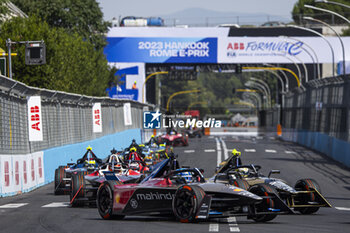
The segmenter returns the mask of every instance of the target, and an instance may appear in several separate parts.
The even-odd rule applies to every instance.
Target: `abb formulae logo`
[[[100,109],[99,111],[98,109],[94,111],[94,121],[96,122],[93,122],[97,125],[100,125],[100,118],[101,120]]]
[[[31,114],[30,119],[32,123],[31,125],[32,129],[40,131],[39,125],[40,123],[40,115],[38,114],[39,112],[39,106],[35,106],[30,108],[30,112]]]
[[[245,48],[244,43],[230,43],[232,42],[228,43],[227,50],[244,50]]]
[[[93,106],[92,110],[93,122],[93,131],[94,133],[98,133],[102,132],[102,118],[101,103],[95,103]]]
[[[29,97],[27,102],[28,108],[28,121],[29,137],[29,141],[42,141],[43,139],[43,135],[42,131],[43,131],[42,127],[41,106],[41,97],[39,96],[33,96]]]

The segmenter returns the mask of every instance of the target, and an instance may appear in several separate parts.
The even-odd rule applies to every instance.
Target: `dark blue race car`
[[[73,173],[81,173],[84,175],[89,174],[95,171],[102,162],[102,159],[98,158],[93,152],[91,147],[89,145],[86,152],[83,157],[77,160],[77,163],[69,163],[65,166],[59,166],[55,171],[55,179],[54,194],[57,195],[64,194],[68,194],[70,193],[71,185],[71,178]]]

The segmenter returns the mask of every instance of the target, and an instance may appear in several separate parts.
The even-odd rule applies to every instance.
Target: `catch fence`
[[[39,151],[46,149],[95,139],[107,135],[130,129],[138,128],[142,129],[142,112],[146,109],[151,109],[152,106],[129,100],[119,100],[106,97],[94,97],[30,87],[24,84],[0,75],[0,154],[24,154]],[[41,110],[43,137],[43,141],[29,141],[27,98],[31,96],[41,96]],[[93,122],[92,107],[94,103],[101,103],[102,119],[102,133],[93,133]],[[124,103],[130,103],[131,109],[131,125],[125,125],[124,116]]]
[[[304,92],[300,89],[287,93],[285,97],[285,106],[282,107],[282,119],[281,123],[283,128],[288,129],[292,129],[323,133],[332,137],[346,141],[350,141],[350,83],[347,77],[341,76],[331,77],[313,80],[304,85],[306,89]],[[262,122],[268,127],[276,126],[278,123],[278,113],[279,109],[266,110],[266,119]]]

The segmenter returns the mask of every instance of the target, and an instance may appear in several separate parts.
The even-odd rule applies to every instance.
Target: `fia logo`
[[[148,111],[143,113],[143,127],[146,129],[160,129],[161,127],[161,112],[160,114],[158,109],[157,112],[150,112]]]

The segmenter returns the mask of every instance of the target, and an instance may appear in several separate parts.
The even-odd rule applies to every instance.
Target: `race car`
[[[185,133],[191,138],[195,138],[196,137],[201,138],[203,134],[203,132],[202,128],[190,128],[186,129]]]
[[[158,139],[159,143],[164,143],[167,145],[172,146],[176,146],[180,145],[184,146],[188,146],[188,135],[179,133],[178,132],[173,130],[173,131],[170,132],[159,136]]]
[[[215,176],[210,179],[211,181],[235,185],[247,190],[251,190],[256,184],[267,184],[275,188],[279,196],[288,206],[296,211],[298,211],[302,214],[311,214],[317,212],[320,207],[331,207],[331,204],[322,196],[319,184],[313,179],[307,178],[298,180],[293,187],[287,184],[287,182],[281,179],[275,178],[270,178],[271,174],[279,174],[280,170],[271,170],[268,176],[259,173],[261,166],[252,164],[248,165],[242,165],[241,159],[236,155],[240,155],[240,151],[239,153],[233,153],[231,157],[222,163]]]
[[[140,145],[142,148],[142,153],[144,156],[144,160],[148,167],[155,164],[161,161],[161,160],[169,158],[168,154],[167,156],[167,151],[168,149],[165,144],[158,144],[154,143],[150,145]]]
[[[87,174],[81,171],[76,171],[71,174],[71,182],[70,203],[72,207],[81,206],[85,204],[95,204],[96,198],[96,193],[99,186],[106,180],[106,176],[113,176],[117,175],[119,179],[126,183],[132,182],[133,183],[137,182],[138,179],[142,179],[142,171],[139,171],[139,167],[133,167],[129,165],[131,164],[126,164],[120,159],[115,150],[111,150],[112,154],[107,157],[107,162],[99,166],[100,167],[91,174]],[[142,161],[132,161],[131,165],[132,164],[139,163]]]
[[[102,162],[102,160],[96,156],[92,150],[92,149],[89,145],[86,152],[82,158],[78,159],[76,164],[72,163],[69,163],[65,166],[60,166],[55,170],[54,193],[55,195],[64,194],[69,194],[71,189],[70,185],[71,183],[71,174],[74,172],[79,171],[85,174],[88,174],[94,172]]]
[[[124,163],[128,163],[128,167],[133,169],[136,170],[147,172],[149,169],[147,166],[147,165],[142,157],[141,152],[142,154],[142,148],[140,153],[139,153],[136,147],[133,147],[129,149],[131,150],[124,150],[124,152],[120,155],[124,157],[123,158]]]
[[[213,217],[238,216],[245,216],[259,222],[265,222],[274,219],[278,214],[291,213],[292,211],[276,194],[273,187],[267,184],[256,185],[259,187],[251,192],[235,186],[218,183],[206,182],[201,172],[196,168],[172,170],[172,159],[167,159],[157,164],[153,172],[146,177],[140,183],[125,183],[116,176],[110,176],[98,187],[96,204],[100,215],[103,219],[122,219],[127,215],[172,215],[182,222],[194,222],[200,220],[206,220]],[[183,174],[191,173],[191,179],[182,177]],[[265,197],[264,193],[268,193]]]

